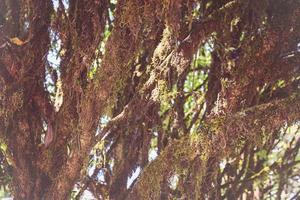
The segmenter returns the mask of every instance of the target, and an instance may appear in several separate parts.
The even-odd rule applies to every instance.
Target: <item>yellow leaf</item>
[[[15,44],[19,46],[22,46],[25,42],[18,38],[19,37],[13,37],[15,38],[11,38],[10,41],[10,42]]]

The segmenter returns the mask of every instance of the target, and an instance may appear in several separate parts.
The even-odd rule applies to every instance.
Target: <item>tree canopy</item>
[[[23,200],[110,199],[114,200],[203,199],[239,199],[243,200],[262,199],[298,199],[300,195],[300,47],[300,0],[64,0],[0,0],[0,196]]]

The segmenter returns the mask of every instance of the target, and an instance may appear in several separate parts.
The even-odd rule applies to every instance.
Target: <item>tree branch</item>
[[[164,150],[161,155],[146,168],[128,196],[127,199],[142,199],[152,197],[156,197],[160,192],[160,188],[159,184],[164,174],[172,172],[174,173],[178,170],[182,170],[197,158],[201,160],[201,170],[205,170],[207,161],[209,157],[217,157],[219,160],[240,143],[247,141],[248,142],[257,142],[254,139],[280,128],[286,123],[290,124],[300,120],[300,94],[295,94],[287,98],[270,102],[265,104],[259,105],[237,113],[224,116],[217,117],[207,122],[206,127],[195,136],[184,137],[179,140],[175,141]],[[214,148],[220,146],[220,144],[224,144],[222,148]],[[182,165],[182,163],[187,163],[186,165]],[[148,187],[149,184],[154,187]]]

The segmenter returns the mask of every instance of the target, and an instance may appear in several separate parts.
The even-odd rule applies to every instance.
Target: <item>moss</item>
[[[101,68],[97,71],[95,84],[99,91],[101,90],[105,90],[106,94],[98,94],[105,97],[106,105],[105,113],[110,115],[116,103],[116,99],[120,92],[126,87],[127,81],[131,76],[132,72],[132,66],[136,63],[136,59],[144,44],[153,40],[148,38],[157,38],[157,32],[148,33],[148,37],[144,39],[143,32],[147,29],[152,30],[153,26],[157,26],[155,12],[159,10],[159,6],[154,3],[143,4],[135,0],[131,0],[133,1],[119,2],[117,6],[115,27],[112,32],[105,46],[105,50],[106,52],[104,56]],[[148,10],[153,9],[151,12]]]
[[[12,120],[14,113],[22,108],[23,104],[24,95],[22,91],[19,90],[14,92],[9,96],[7,93],[9,89],[10,88],[5,88],[2,93],[2,91],[0,93],[1,93],[0,96],[0,119],[3,119],[3,121],[6,128],[11,119]],[[6,134],[5,131],[4,134]]]
[[[222,129],[222,125],[223,127],[226,118],[224,117],[226,116],[218,116],[218,117],[213,120],[214,121],[209,122],[209,126],[210,132],[212,132],[216,134],[221,134],[219,133],[223,131]]]
[[[144,172],[141,176],[137,183],[137,187],[133,188],[136,190],[129,195],[128,199],[136,199],[132,197],[136,197],[138,199],[159,199],[160,197],[161,185],[160,185],[165,178],[170,178],[174,173],[183,175],[187,175],[187,172],[190,168],[190,164],[198,160],[197,164],[195,164],[195,171],[192,172],[196,174],[196,183],[195,187],[199,189],[202,183],[204,173],[206,169],[206,163],[208,159],[211,152],[210,148],[210,144],[207,138],[202,135],[197,135],[195,134],[190,137],[186,137],[179,140],[175,141],[164,150],[157,160],[156,160],[144,169]],[[200,164],[202,166],[197,166]]]
[[[161,102],[160,105],[160,111],[161,115],[165,112],[171,108],[170,99],[171,99],[170,97],[170,93],[168,91],[167,86],[165,82],[166,81],[158,81],[159,94],[158,95],[159,101]]]

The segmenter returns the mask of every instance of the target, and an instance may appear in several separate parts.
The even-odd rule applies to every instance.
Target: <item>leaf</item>
[[[0,145],[0,149],[4,151],[5,153],[7,149],[7,145],[6,144],[1,142]]]
[[[26,42],[23,41],[17,37],[13,37],[15,38],[11,38],[10,41],[12,43],[16,45],[21,46],[25,44]]]
[[[54,136],[54,135],[53,131],[54,133],[53,127],[51,123],[48,123],[47,132],[46,134],[44,143],[46,148],[48,147],[53,140]]]
[[[259,150],[261,151],[257,152],[257,156],[261,159],[267,159],[268,155],[266,150],[262,149],[264,150]]]

